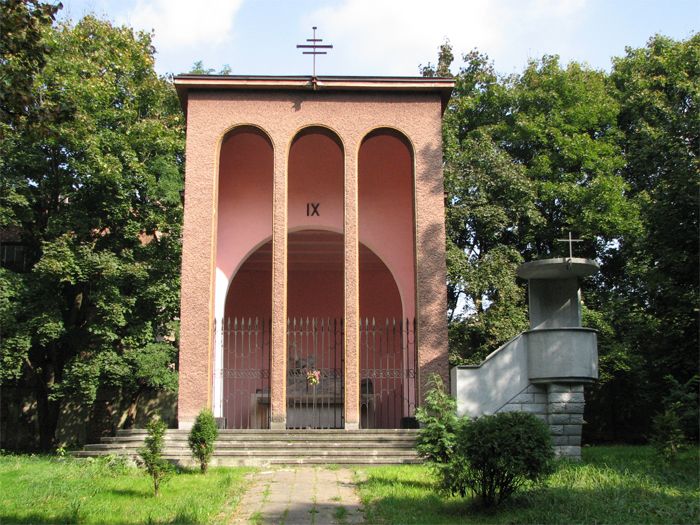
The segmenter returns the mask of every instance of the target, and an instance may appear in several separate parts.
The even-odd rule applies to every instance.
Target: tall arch
[[[271,316],[271,282],[272,260],[258,260],[254,278],[239,279],[239,283],[256,284],[258,290],[268,290],[269,300],[253,304],[249,300],[245,287],[232,290],[230,286],[235,272],[240,273],[250,253],[272,236],[272,211],[274,156],[273,145],[268,135],[258,126],[242,125],[230,129],[222,139],[219,155],[217,205],[215,305],[216,331],[214,357],[213,405],[215,416],[224,418],[229,429],[267,426],[266,418],[261,415],[251,422],[238,417],[241,412],[233,410],[231,401],[240,402],[251,387],[231,380],[241,375],[241,369],[254,363],[251,356],[245,365],[241,357],[242,345],[237,338],[242,318],[253,319],[257,317],[260,323],[268,323]],[[268,357],[257,354],[255,367],[262,370],[264,361],[269,359],[269,336],[266,349]],[[244,272],[250,274],[252,268],[249,263]],[[262,333],[268,330],[261,327]],[[267,391],[269,396],[269,377]],[[254,339],[248,337],[248,343]]]
[[[417,401],[416,380],[417,360],[415,343],[416,289],[415,246],[415,209],[414,150],[408,138],[399,131],[389,128],[379,128],[368,133],[361,142],[358,157],[358,234],[360,243],[373,247],[395,279],[401,298],[401,305],[385,316],[375,317],[372,304],[368,299],[376,289],[390,286],[367,260],[368,254],[360,250],[359,257],[360,279],[360,390],[361,428],[397,428],[406,424],[407,418],[413,416]]]
[[[288,428],[342,428],[344,424],[344,338],[343,334],[344,294],[344,202],[345,154],[342,142],[337,134],[325,127],[312,126],[303,129],[296,134],[290,145],[288,162],[287,309],[288,316],[287,337],[286,423]],[[312,385],[308,374],[318,374],[318,382]]]

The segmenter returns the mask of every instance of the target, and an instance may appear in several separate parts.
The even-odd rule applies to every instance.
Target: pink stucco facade
[[[400,310],[402,316],[417,319],[418,399],[428,374],[436,371],[448,380],[445,279],[445,249],[440,116],[452,83],[443,80],[397,79],[377,83],[366,79],[336,79],[315,85],[298,77],[263,79],[257,84],[235,77],[182,77],[175,80],[187,117],[185,208],[183,247],[180,357],[179,426],[187,429],[202,408],[215,406],[223,391],[214,385],[217,339],[215,324],[229,314],[271,316],[270,361],[270,427],[284,428],[286,420],[287,319],[292,316],[316,315],[309,304],[344,320],[344,428],[353,429],[360,425],[360,372],[359,322],[368,312],[381,316]],[[305,246],[322,241],[331,247],[321,273],[301,265]],[[321,216],[308,216],[307,203],[321,202]],[[303,295],[316,286],[324,290],[322,301]],[[371,289],[388,291],[371,295]]]

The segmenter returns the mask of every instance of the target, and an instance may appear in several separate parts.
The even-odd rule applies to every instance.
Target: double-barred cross
[[[317,27],[313,25],[313,38],[309,39],[305,39],[312,44],[300,44],[295,47],[305,49],[310,49],[310,51],[303,51],[303,54],[313,56],[313,77],[316,78],[316,55],[323,55],[327,54],[327,51],[318,51],[318,49],[332,49],[334,45],[320,44],[324,40],[316,38],[316,33]]]

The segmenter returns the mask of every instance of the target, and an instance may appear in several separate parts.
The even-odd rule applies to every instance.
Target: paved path
[[[249,524],[260,525],[299,525],[303,524],[326,525],[332,524],[347,525],[364,523],[359,499],[355,491],[352,470],[345,468],[330,469],[323,467],[301,466],[261,470],[249,476],[250,486],[240,503],[233,523],[237,525]]]

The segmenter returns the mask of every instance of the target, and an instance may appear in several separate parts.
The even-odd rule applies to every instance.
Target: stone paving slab
[[[252,524],[257,525],[300,525],[304,524],[323,525],[351,525],[365,523],[359,498],[355,490],[352,470],[345,468],[294,466],[281,468],[262,470],[248,475],[249,488],[241,500],[232,525]]]

